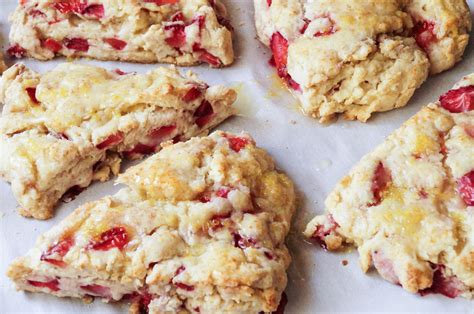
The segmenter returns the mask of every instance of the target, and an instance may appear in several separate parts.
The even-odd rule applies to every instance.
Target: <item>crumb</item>
[[[348,261],[346,260],[342,260],[342,262],[341,262],[343,266],[347,266],[348,265]]]
[[[297,121],[295,120],[290,120],[290,124],[295,125],[297,124]]]

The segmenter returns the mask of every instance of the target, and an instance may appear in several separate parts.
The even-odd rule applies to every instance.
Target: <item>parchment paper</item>
[[[279,168],[288,173],[296,184],[301,199],[288,242],[294,260],[289,270],[289,282],[286,292],[289,299],[286,313],[359,312],[440,312],[474,313],[474,302],[463,299],[452,300],[438,295],[421,296],[408,293],[402,289],[383,280],[374,271],[364,275],[359,268],[356,252],[338,253],[328,253],[304,241],[301,233],[311,217],[322,212],[324,199],[337,182],[362,156],[370,151],[424,105],[436,99],[464,75],[474,72],[474,49],[471,41],[463,60],[454,69],[431,78],[419,89],[406,107],[386,113],[378,114],[366,124],[341,120],[329,126],[324,126],[300,113],[293,98],[280,85],[273,69],[268,65],[269,51],[257,41],[253,21],[253,8],[251,0],[226,0],[235,30],[236,63],[227,69],[217,70],[204,66],[191,68],[211,84],[225,84],[233,86],[239,91],[238,107],[241,112],[241,116],[232,118],[222,125],[221,129],[237,132],[245,130],[254,136],[258,144],[268,150],[277,162]],[[0,313],[127,313],[127,306],[108,304],[96,301],[88,306],[79,300],[62,299],[40,294],[17,292],[5,273],[10,262],[33,246],[38,236],[59,222],[79,205],[117,191],[120,187],[111,182],[103,184],[94,184],[69,204],[62,204],[58,207],[54,218],[47,221],[36,221],[20,217],[15,211],[16,203],[8,184],[0,181]],[[7,41],[9,29],[7,17],[17,4],[15,0],[0,0],[0,28],[4,52],[8,45]],[[142,65],[84,60],[75,61],[98,65],[111,69],[119,68],[125,71],[145,72],[158,65]],[[35,70],[42,72],[53,68],[65,59],[48,62],[26,60],[22,61]],[[342,265],[343,260],[349,261],[347,266]],[[473,9],[474,1],[469,1]]]

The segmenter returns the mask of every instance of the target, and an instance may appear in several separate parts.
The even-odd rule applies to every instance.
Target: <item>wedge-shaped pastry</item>
[[[0,88],[0,102],[5,104],[0,121],[0,176],[11,183],[22,215],[39,219],[46,219],[52,216],[54,204],[70,189],[75,190],[86,187],[94,180],[107,180],[110,174],[118,174],[121,157],[136,158],[155,152],[165,140],[183,140],[206,132],[232,114],[231,106],[236,97],[235,91],[221,86],[209,87],[191,75],[183,78],[176,69],[158,68],[146,74],[125,74],[121,71],[109,72],[100,68],[74,64],[63,64],[42,76],[20,64],[9,69],[3,75]]]
[[[286,271],[291,259],[284,242],[295,207],[295,195],[292,183],[288,177],[276,171],[271,157],[263,150],[257,147],[250,136],[216,132],[207,137],[194,138],[186,142],[168,146],[158,153],[124,173],[118,181],[128,185],[113,196],[108,196],[78,208],[60,224],[40,237],[35,248],[25,256],[14,261],[7,274],[21,290],[49,293],[61,297],[80,297],[95,296],[107,301],[129,300],[134,302],[131,312],[146,311],[150,313],[250,313],[271,312],[276,310],[287,281]]]
[[[326,200],[326,213],[313,219],[308,225],[305,232],[306,236],[314,239],[330,250],[336,250],[345,244],[357,246],[360,256],[361,267],[365,272],[373,265],[384,279],[402,286],[410,292],[431,293],[440,293],[450,297],[462,296],[468,298],[473,297],[474,287],[474,74],[465,78],[450,91],[442,96],[439,102],[428,105],[391,135],[373,152],[364,157],[353,169],[348,176],[344,177]]]
[[[225,8],[219,0],[70,0],[23,0],[11,16],[10,54],[17,57],[27,56],[42,60],[48,60],[60,55],[71,57],[89,57],[104,60],[118,60],[145,63],[163,62],[181,65],[193,65],[203,62],[208,63],[213,67],[229,66],[234,60],[230,27],[226,19]]]
[[[304,112],[324,122],[331,120],[338,114],[343,114],[346,119],[365,121],[375,112],[381,112],[405,106],[415,91],[427,77],[428,73],[438,73],[450,68],[460,59],[468,42],[468,33],[471,27],[470,10],[464,0],[445,1],[407,0],[357,0],[351,1],[329,0],[254,0],[257,33],[260,40],[272,50],[274,63],[280,76],[286,81],[289,88],[300,101]]]

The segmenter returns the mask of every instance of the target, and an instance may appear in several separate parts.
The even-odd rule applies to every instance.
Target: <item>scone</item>
[[[88,186],[92,180],[107,180],[111,174],[117,174],[123,157],[134,159],[156,152],[160,147],[160,142],[185,140],[197,135],[203,134],[233,114],[232,104],[237,97],[234,90],[220,86],[209,87],[190,73],[186,78],[173,68],[157,68],[145,74],[126,74],[118,70],[113,72],[100,68],[69,63],[60,65],[53,71],[40,75],[20,64],[15,65],[4,73],[0,83],[0,102],[5,104],[0,121],[0,177],[11,183],[13,192],[19,204],[19,212],[24,216],[39,219],[46,219],[52,217],[54,204],[67,192],[75,193]]]
[[[3,55],[0,51],[0,74],[6,70],[7,68],[7,67],[4,61]]]
[[[356,246],[359,250],[361,267],[365,272],[373,265],[383,278],[413,293],[440,293],[452,298],[459,296],[470,298],[474,295],[474,74],[466,77],[451,90],[442,96],[439,101],[424,108],[391,135],[371,153],[366,156],[352,170],[349,175],[343,178],[326,200],[326,213],[313,219],[306,228],[305,235],[320,242],[326,249],[335,250],[346,244]]]
[[[124,300],[133,302],[131,313],[267,313],[276,310],[287,281],[286,271],[291,259],[284,242],[295,207],[295,194],[292,183],[287,176],[276,171],[272,158],[262,149],[256,147],[252,138],[244,134],[238,135],[216,131],[209,136],[165,147],[162,151],[124,173],[117,181],[128,185],[116,194],[81,206],[62,222],[39,238],[36,246],[25,256],[14,261],[7,272],[19,290],[48,293],[56,296],[84,298],[91,296],[100,298],[106,302]]]
[[[232,37],[224,5],[218,0],[45,0],[23,0],[11,16],[10,47],[8,51],[12,56],[19,57],[27,56],[41,60],[48,60],[60,55],[71,57],[88,57],[103,60],[116,60],[146,63],[164,62],[179,65],[194,65],[204,62],[213,67],[229,66],[233,61]]]
[[[259,39],[273,51],[272,63],[276,66],[278,73],[301,104],[304,113],[327,123],[341,113],[346,119],[365,121],[375,112],[386,111],[405,106],[415,91],[424,81],[430,72],[434,74],[448,69],[460,60],[468,41],[471,22],[469,8],[464,0],[443,1],[439,0],[355,0],[351,1],[331,0],[254,0],[255,8],[256,27]]]

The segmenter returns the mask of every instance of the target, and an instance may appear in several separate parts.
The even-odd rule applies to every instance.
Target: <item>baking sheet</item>
[[[235,132],[246,131],[253,135],[259,145],[268,150],[275,159],[279,167],[290,175],[296,184],[300,200],[288,242],[293,259],[289,272],[289,282],[286,292],[290,300],[285,313],[362,312],[385,312],[474,313],[474,302],[463,299],[452,300],[438,295],[419,296],[410,294],[398,287],[383,280],[374,272],[363,274],[359,269],[356,252],[337,253],[326,253],[321,249],[305,242],[301,234],[310,218],[324,210],[323,205],[325,197],[335,185],[363,155],[370,151],[395,129],[427,103],[434,100],[464,75],[474,72],[474,56],[473,41],[469,44],[463,61],[452,70],[431,78],[415,94],[407,107],[387,113],[378,114],[366,124],[341,120],[329,126],[325,126],[300,114],[295,101],[280,84],[273,69],[268,66],[269,51],[257,41],[253,21],[253,8],[251,0],[224,0],[228,8],[235,31],[236,62],[232,67],[216,71],[205,66],[191,68],[210,84],[225,84],[233,86],[240,92],[237,106],[242,114],[227,121],[219,128]],[[79,205],[117,191],[120,187],[110,182],[103,184],[94,184],[71,203],[60,205],[53,220],[37,221],[20,217],[15,210],[16,202],[8,185],[0,181],[0,313],[127,313],[127,305],[106,304],[99,301],[86,305],[79,300],[61,299],[41,294],[29,294],[15,291],[14,287],[5,274],[8,264],[16,257],[23,254],[34,245],[36,237],[59,222]],[[6,50],[9,27],[7,17],[16,5],[16,0],[0,0],[0,24],[1,42]],[[119,68],[125,71],[145,72],[156,66],[83,60],[77,62],[99,65],[109,69]],[[64,60],[45,62],[23,60],[29,67],[41,72],[51,69]],[[342,265],[343,260],[349,261],[347,266]],[[474,9],[474,0],[468,1]]]

